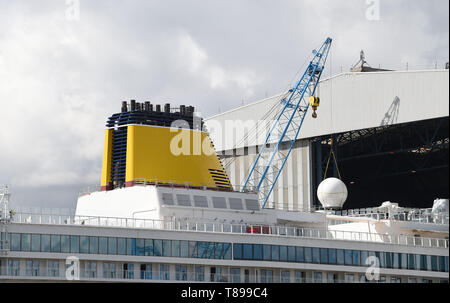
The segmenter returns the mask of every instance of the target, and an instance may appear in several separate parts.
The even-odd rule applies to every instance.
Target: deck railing
[[[257,235],[272,237],[308,238],[317,239],[371,242],[400,245],[426,247],[449,248],[449,239],[427,238],[402,235],[377,234],[364,232],[345,231],[305,228],[290,226],[273,226],[257,224],[245,223],[197,222],[182,220],[160,220],[129,218],[106,217],[90,216],[51,215],[27,213],[16,213],[12,219],[13,223],[37,224],[52,225],[64,225],[91,226],[125,228],[148,229],[179,231],[236,234]]]
[[[188,282],[199,283],[260,283],[264,284],[277,283],[401,283],[414,283],[421,282],[421,278],[410,279],[394,277],[394,279],[387,280],[371,281],[366,280],[361,274],[351,275],[346,280],[336,279],[329,280],[325,274],[322,278],[287,277],[276,274],[264,277],[263,276],[232,274],[228,270],[221,274],[210,274],[205,271],[201,272],[189,270],[180,272],[155,270],[151,271],[129,270],[125,270],[118,268],[104,272],[99,268],[96,270],[87,270],[81,269],[76,280],[90,282],[167,282],[184,283]],[[0,280],[28,280],[32,281],[36,280],[63,281],[73,281],[73,277],[67,278],[65,270],[49,268],[45,266],[31,269],[31,268],[0,266]]]
[[[181,183],[171,180],[149,179],[143,178],[138,178],[133,181],[133,186],[154,186],[158,187],[181,188],[199,190],[223,191],[228,192],[232,191],[237,192],[243,191],[247,193],[255,193],[257,192],[256,188],[252,187],[246,187],[244,191],[243,186],[237,185],[232,185],[232,188],[216,187],[209,187],[205,185],[200,185],[195,183],[187,182]],[[81,196],[89,194],[96,192],[101,191],[101,187],[97,185],[92,185],[94,186],[89,186],[81,190],[77,195]],[[125,184],[122,186],[125,187]]]
[[[424,209],[406,208],[401,208],[394,213],[390,214],[386,211],[382,211],[377,208],[367,208],[363,209],[355,209],[339,211],[335,211],[334,214],[340,216],[353,217],[370,218],[378,220],[387,220],[387,219],[395,221],[410,221],[414,222],[436,224],[449,225],[449,212],[442,212],[433,214],[431,208]]]

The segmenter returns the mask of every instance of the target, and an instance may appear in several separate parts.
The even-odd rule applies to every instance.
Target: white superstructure
[[[326,211],[294,212],[272,209],[260,209],[254,193],[241,193],[150,185],[143,185],[103,192],[86,193],[80,196],[75,216],[17,212],[7,226],[8,236],[3,243],[7,249],[1,259],[0,281],[67,281],[66,262],[79,259],[79,280],[84,281],[169,282],[281,282],[302,283],[372,282],[366,276],[368,256],[377,257],[380,263],[380,275],[375,282],[448,282],[448,211],[432,212],[432,208],[421,210],[409,209],[387,204],[371,209],[338,212]]]

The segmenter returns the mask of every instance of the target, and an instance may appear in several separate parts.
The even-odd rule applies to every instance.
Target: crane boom
[[[259,198],[263,208],[265,208],[269,198],[297,139],[305,117],[311,103],[305,97],[308,95],[314,97],[316,88],[324,69],[325,65],[332,42],[332,38],[327,38],[318,51],[313,51],[314,56],[300,80],[293,86],[281,101],[281,110],[277,116],[252,166],[243,186],[243,191],[247,191],[250,188],[255,188],[259,193]]]

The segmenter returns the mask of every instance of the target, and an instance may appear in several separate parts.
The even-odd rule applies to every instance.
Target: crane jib
[[[314,96],[317,85],[323,72],[332,41],[331,37],[326,40],[318,51],[313,51],[314,57],[308,66],[300,79],[289,92],[289,98],[281,100],[282,108],[278,114],[260,150],[258,155],[253,164],[243,186],[243,191],[247,191],[251,185],[258,190],[261,204],[265,207],[276,183],[297,139],[305,117],[310,106],[309,102],[305,101],[305,95]],[[275,138],[277,142],[274,148],[266,153],[270,156],[263,158],[270,141],[278,129],[283,129],[282,134]],[[283,146],[289,146],[288,150],[285,154],[279,150]],[[294,136],[290,135],[293,132]]]

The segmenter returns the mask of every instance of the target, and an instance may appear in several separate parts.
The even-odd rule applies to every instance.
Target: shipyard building
[[[449,168],[449,70],[395,71],[354,69],[350,72],[339,74],[320,82],[316,92],[320,100],[317,119],[313,119],[309,113],[305,119],[301,131],[285,167],[269,200],[269,207],[287,210],[308,210],[320,206],[316,193],[318,185],[327,177],[340,177],[347,185],[349,194],[344,209],[354,209],[378,206],[385,201],[395,202],[404,207],[430,208],[436,198],[448,198]],[[233,185],[243,184],[266,136],[251,136],[262,120],[270,124],[270,110],[279,104],[283,93],[209,118],[205,122],[215,146]]]

